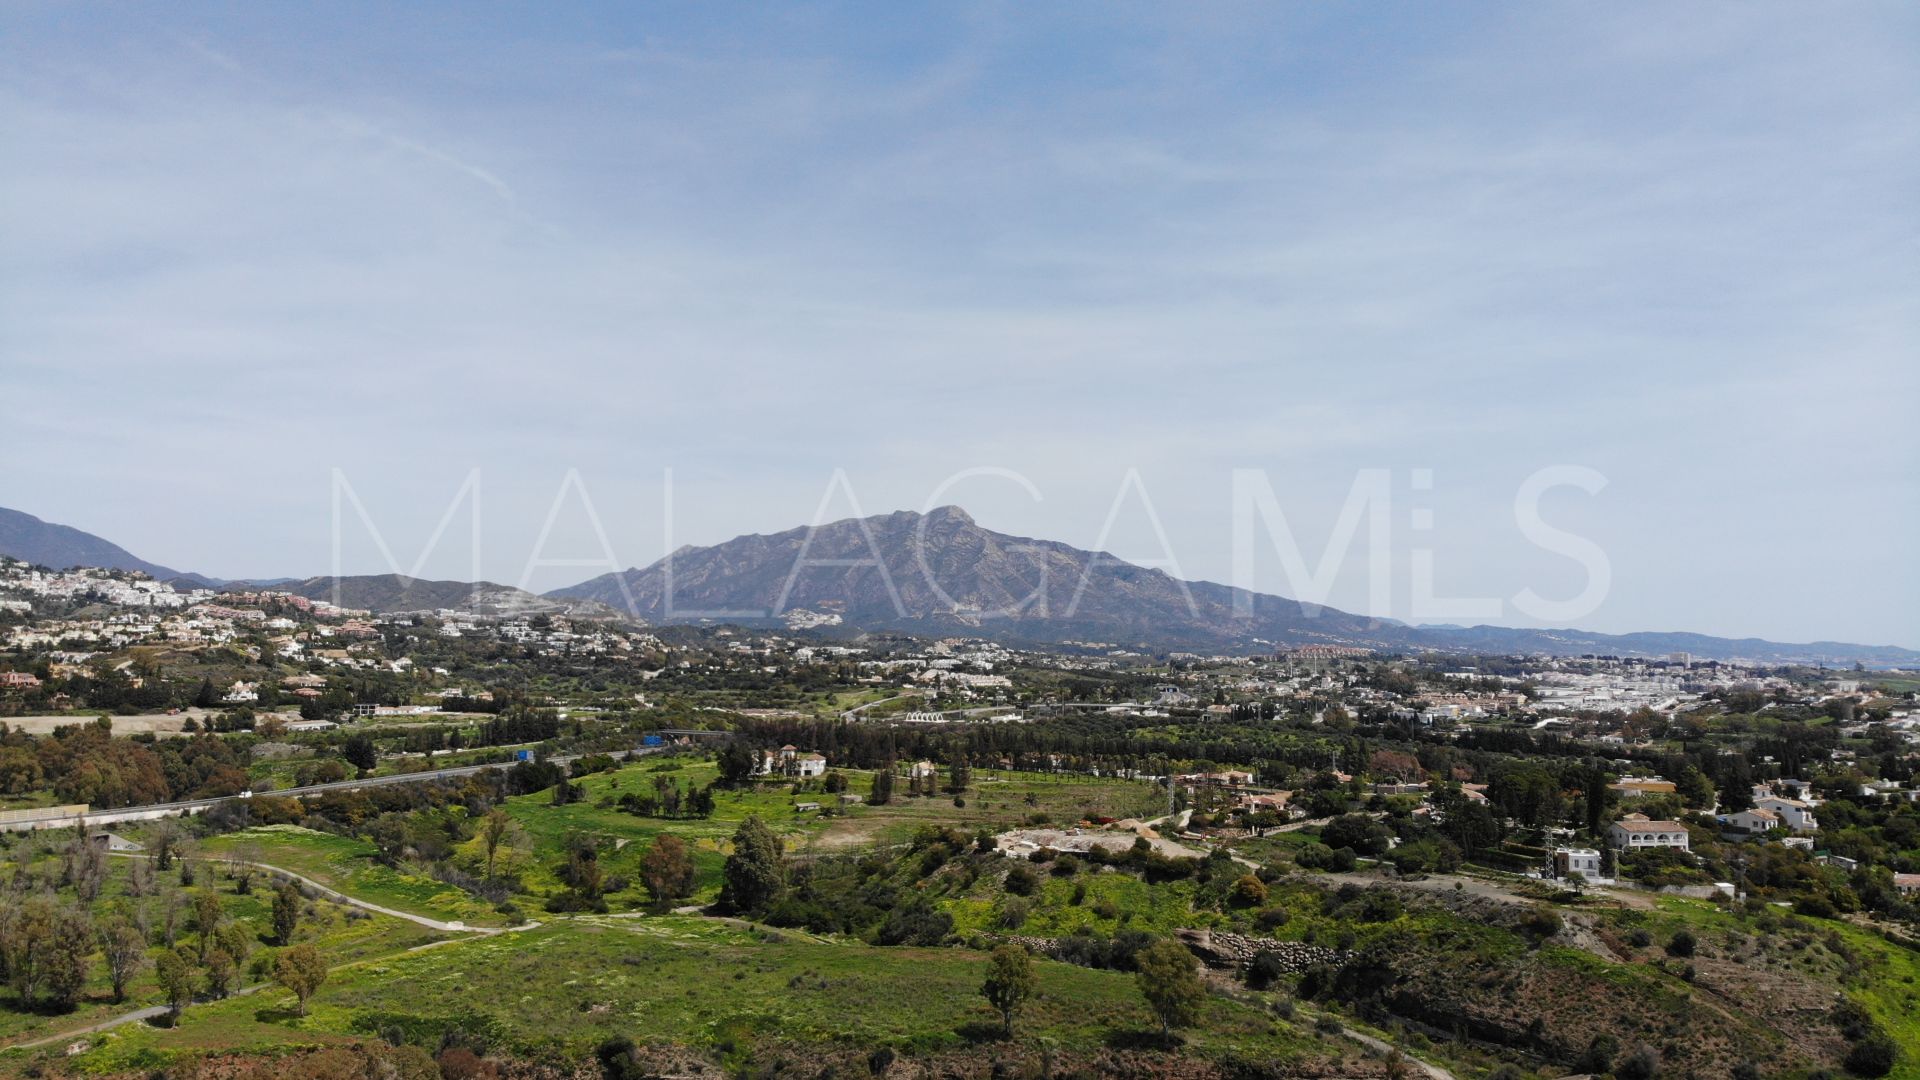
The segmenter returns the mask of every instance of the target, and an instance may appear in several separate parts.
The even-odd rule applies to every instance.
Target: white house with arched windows
[[[1669,848],[1690,852],[1690,840],[1685,826],[1675,821],[1656,821],[1639,814],[1630,814],[1609,826],[1609,844],[1617,850],[1637,850],[1649,848]]]

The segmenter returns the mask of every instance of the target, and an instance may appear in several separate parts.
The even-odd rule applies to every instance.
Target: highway
[[[90,810],[84,814],[52,814],[36,817],[26,817],[0,822],[0,832],[15,832],[74,827],[84,823],[91,826],[148,820],[201,813],[219,804],[246,800],[248,796],[235,795],[110,809]],[[301,796],[445,779],[469,775],[488,769],[502,769],[512,767],[510,762],[463,766],[302,786],[256,793],[263,796]],[[552,763],[564,766],[582,755],[564,754],[546,758]],[[632,752],[642,754],[658,752],[665,747],[635,747]]]

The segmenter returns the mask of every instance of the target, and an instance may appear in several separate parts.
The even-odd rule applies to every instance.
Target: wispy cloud
[[[1858,7],[1811,22],[1789,5],[1688,16],[1633,5],[1589,12],[1421,12],[1388,25],[1299,8],[1206,18],[1124,7],[1074,15],[984,8],[913,24],[804,10],[734,21],[617,10],[594,23],[444,34],[428,20],[375,15],[351,34],[303,12],[209,22],[184,9],[169,37],[25,20],[0,48],[0,123],[26,152],[0,158],[0,367],[29,392],[0,403],[0,421],[33,436],[0,449],[13,505],[92,526],[155,560],[233,574],[313,571],[324,561],[328,470],[343,467],[394,536],[428,533],[444,506],[431,478],[487,471],[497,577],[514,578],[561,475],[578,466],[631,563],[660,554],[659,468],[676,466],[684,540],[801,522],[843,465],[869,508],[912,506],[953,470],[994,463],[1034,476],[1046,500],[983,486],[966,497],[984,521],[1031,534],[1091,540],[1127,467],[1137,465],[1188,573],[1226,576],[1227,468],[1268,467],[1296,499],[1304,532],[1326,532],[1357,467],[1435,468],[1439,555],[1458,587],[1507,594],[1540,569],[1503,539],[1511,488],[1540,464],[1590,463],[1615,481],[1580,517],[1617,556],[1615,591],[1596,628],[1662,627],[1911,641],[1920,573],[1889,544],[1920,525],[1910,486],[1920,449],[1892,436],[1915,398],[1920,97],[1908,10]],[[1812,530],[1785,509],[1864,504],[1876,528]],[[1838,547],[1885,588],[1839,592],[1815,573]],[[1725,612],[1723,598],[1765,577],[1776,603]],[[245,529],[204,525],[238,499],[250,507]],[[1124,519],[1116,550],[1157,539]]]

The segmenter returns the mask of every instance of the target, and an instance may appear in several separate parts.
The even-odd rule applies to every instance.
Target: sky
[[[7,5],[0,20],[0,504],[103,535],[151,561],[231,578],[398,570],[551,589],[694,544],[843,517],[959,503],[986,527],[1094,547],[1183,575],[1301,595],[1266,516],[1245,529],[1249,492],[1267,492],[1309,569],[1334,550],[1316,600],[1405,619],[1920,645],[1920,361],[1920,7],[1762,3],[1682,5],[565,5]],[[1585,548],[1523,529],[1515,499],[1538,476],[1591,478],[1546,485],[1538,518]],[[1377,513],[1385,525],[1336,544],[1343,507]],[[1579,608],[1543,616],[1513,600],[1526,592]]]

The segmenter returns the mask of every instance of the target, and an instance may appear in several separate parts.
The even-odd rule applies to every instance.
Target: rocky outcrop
[[[1279,956],[1283,973],[1295,974],[1314,966],[1323,964],[1340,965],[1350,955],[1338,950],[1298,941],[1284,941],[1202,929],[1176,931],[1179,939],[1205,963],[1212,967],[1239,968],[1251,963],[1262,953]]]
[[[1176,930],[1176,936],[1209,967],[1239,968],[1251,963],[1257,955],[1264,953],[1278,955],[1284,973],[1296,974],[1319,964],[1339,965],[1345,962],[1351,954],[1322,946],[1296,941],[1286,941],[1201,929]],[[1016,935],[995,935],[995,940],[1022,946],[1040,956],[1057,957],[1059,953],[1059,939]]]

